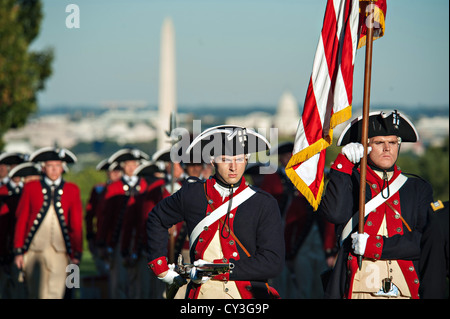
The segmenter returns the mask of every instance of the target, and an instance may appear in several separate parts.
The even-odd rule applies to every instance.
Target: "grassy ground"
[[[92,257],[92,255],[88,249],[85,249],[83,253],[81,262],[80,263],[80,273],[81,277],[88,276],[92,276],[97,274],[97,271],[95,263]]]

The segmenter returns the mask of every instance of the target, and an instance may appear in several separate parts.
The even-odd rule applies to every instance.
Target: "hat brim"
[[[108,170],[109,167],[111,163],[108,162],[108,159],[104,159],[98,163],[96,167],[96,170],[99,171],[103,171]]]
[[[39,164],[37,164],[33,162],[25,162],[16,166],[12,169],[11,170],[8,175],[10,178],[19,177],[25,177],[33,175],[40,175],[41,171],[39,167]]]
[[[223,125],[207,129],[195,138],[186,150],[186,155],[192,152],[196,153],[201,152],[201,156],[193,155],[194,160],[198,157],[205,161],[205,156],[210,156],[214,157],[222,155],[228,155],[233,156],[243,154],[251,154],[270,150],[271,146],[270,144],[264,136],[250,129],[244,127],[233,125]]]
[[[153,162],[160,161],[167,162],[171,162],[170,154],[171,150],[170,148],[166,149],[162,149],[158,151],[153,154],[152,159]]]
[[[111,155],[108,159],[108,163],[118,162],[122,162],[136,160],[138,161],[143,160],[148,160],[149,156],[145,153],[137,149],[125,148],[127,149],[122,149],[118,151]]]
[[[420,139],[418,133],[411,121],[404,115],[396,111],[389,114],[377,111],[369,113],[368,137],[371,138],[377,136],[389,136],[394,135],[400,137],[403,142],[416,142]],[[362,138],[362,131],[363,117],[359,116],[346,126],[340,136],[337,142],[337,146],[342,146],[354,142],[360,143]]]
[[[29,161],[34,162],[42,162],[51,161],[55,160],[62,161],[69,164],[77,162],[77,157],[70,151],[64,148],[45,147],[40,149],[36,151],[30,155]]]
[[[151,176],[155,173],[157,173],[162,172],[158,166],[153,162],[148,162],[143,164],[142,163],[139,167],[138,166],[134,172],[134,175],[139,176]]]
[[[21,163],[25,162],[25,154],[19,153],[5,153],[0,155],[0,164],[11,165],[21,164]]]

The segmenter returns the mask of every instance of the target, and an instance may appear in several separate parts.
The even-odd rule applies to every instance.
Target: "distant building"
[[[279,100],[275,115],[265,112],[255,112],[249,113],[244,116],[238,116],[228,117],[226,120],[226,124],[233,124],[256,129],[261,128],[267,129],[272,128],[278,128],[278,136],[290,136],[294,139],[300,117],[299,106],[294,96],[290,92],[286,91],[282,95]]]
[[[274,117],[273,122],[273,127],[278,128],[278,132],[279,136],[290,136],[294,137],[299,123],[300,117],[299,107],[296,98],[289,92],[287,91],[282,94],[277,106],[277,111]]]
[[[117,141],[118,144],[123,144],[137,142],[149,142],[156,138],[156,127],[158,120],[158,111],[130,109],[111,109],[96,117],[92,116],[78,120],[71,120],[70,115],[56,115],[44,116],[31,120],[22,128],[9,130],[4,136],[4,140],[6,144],[5,149],[13,151],[27,149],[32,151],[38,148],[54,145],[58,145],[69,149],[81,142],[87,143],[97,141],[110,140]]]
[[[77,144],[78,140],[77,133],[73,124],[66,115],[52,115],[31,120],[27,125],[21,128],[9,130],[4,136],[4,140],[10,150],[14,144],[27,142],[33,149],[35,149],[54,145],[56,144],[62,147],[70,148]]]

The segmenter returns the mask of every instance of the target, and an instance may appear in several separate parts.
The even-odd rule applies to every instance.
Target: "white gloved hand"
[[[175,266],[174,264],[170,264],[168,265],[169,269],[167,273],[164,277],[156,277],[160,280],[165,283],[170,285],[171,284],[173,283],[175,277],[176,277],[180,275],[174,270]]]
[[[369,237],[370,236],[366,233],[361,234],[357,232],[356,232],[351,235],[352,241],[352,250],[353,248],[355,254],[358,255],[363,256],[366,248],[367,241]]]
[[[197,259],[199,260],[194,261],[193,265],[199,267],[203,266],[204,265],[210,263],[206,261],[201,259]]]
[[[194,267],[190,270],[190,277],[193,282],[197,284],[203,284],[207,282],[210,278],[211,277],[205,276],[201,277],[197,276],[199,275],[198,272],[197,267],[200,267],[208,263],[207,261],[200,259],[193,262]]]
[[[359,162],[360,162],[360,160],[364,155],[364,147],[362,144],[358,143],[349,143],[342,148],[341,153],[346,156],[348,160],[355,164]],[[367,149],[367,154],[371,154],[370,153],[372,149],[369,145]]]

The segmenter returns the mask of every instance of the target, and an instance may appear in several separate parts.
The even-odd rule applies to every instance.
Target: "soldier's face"
[[[122,176],[122,171],[118,170],[113,170],[108,172],[109,179],[113,182],[119,180]]]
[[[166,171],[168,174],[172,174],[172,164],[173,166],[173,178],[177,179],[181,177],[184,172],[184,170],[180,163],[174,162],[168,162],[166,166]]]
[[[190,176],[200,177],[201,174],[203,169],[203,165],[201,164],[191,163],[193,164],[190,164],[186,165],[186,173]]]
[[[216,171],[216,173],[225,183],[230,184],[236,184],[241,178],[245,170],[247,162],[245,155],[241,155],[233,156],[229,156],[225,155],[219,156],[214,159]]]
[[[398,141],[397,136],[393,135],[391,136],[377,136],[370,139],[368,145],[372,147],[372,150],[369,155],[369,159],[378,167],[382,169],[388,169],[393,166],[396,161],[398,157],[399,145]]]
[[[64,169],[62,161],[55,160],[53,161],[49,161],[45,162],[43,167],[43,171],[48,178],[53,181],[57,180],[62,174]]]
[[[130,176],[132,176],[134,172],[139,165],[139,162],[134,160],[130,160],[123,162],[122,167],[125,175]]]

